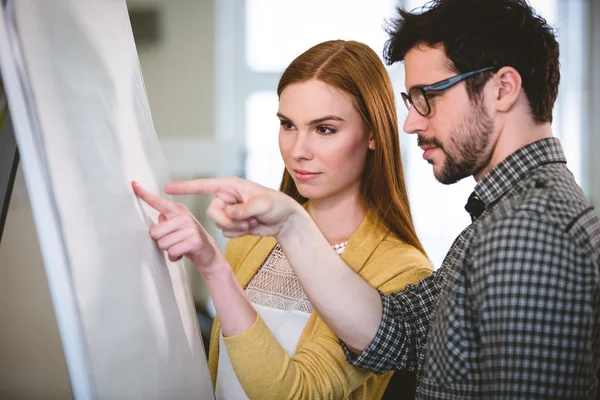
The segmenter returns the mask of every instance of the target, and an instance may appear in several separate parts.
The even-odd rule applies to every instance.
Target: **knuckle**
[[[197,250],[201,250],[204,244],[202,240],[196,237],[197,238],[193,238],[190,244],[191,246],[192,247]]]
[[[209,219],[213,221],[215,220],[217,216],[217,212],[213,204],[211,202],[211,204],[208,208],[206,214]]]
[[[203,240],[200,234],[196,231],[194,232],[193,232],[190,238],[190,240],[191,244],[196,245],[202,245],[204,241]]]

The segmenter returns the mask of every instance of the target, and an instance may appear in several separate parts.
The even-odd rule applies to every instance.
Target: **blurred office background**
[[[386,36],[383,27],[399,4],[411,9],[422,6],[425,0],[127,0],[156,131],[171,169],[172,180],[235,175],[277,188],[283,169],[277,142],[278,128],[276,87],[281,72],[297,55],[317,43],[332,39],[350,39],[365,42],[381,55]],[[0,398],[11,391],[22,394],[21,398],[68,398],[70,393],[52,305],[40,299],[49,299],[41,258],[34,239],[29,248],[10,253],[19,260],[7,258],[5,251],[15,245],[5,236],[0,252],[0,307],[3,331],[0,335],[0,359],[9,361],[0,364]],[[561,51],[562,78],[559,97],[555,108],[554,133],[562,140],[570,168],[597,210],[600,206],[600,159],[595,153],[600,149],[600,2],[596,0],[530,0],[531,4],[557,28]],[[434,266],[438,268],[453,239],[470,221],[463,207],[475,183],[469,178],[455,185],[445,186],[434,180],[430,165],[422,160],[415,138],[402,132],[400,140],[411,205],[418,233]],[[18,231],[20,237],[35,238],[35,230],[30,213],[17,205],[26,202],[27,194],[23,186],[15,185],[6,230]],[[200,325],[206,340],[214,314],[202,277],[188,265]],[[224,249],[226,241],[204,215],[211,198],[196,196],[181,198]],[[404,90],[403,66],[399,64],[388,67],[397,94]],[[7,305],[20,301],[27,306],[27,312],[16,312]],[[397,100],[400,122],[404,120],[407,110]],[[32,267],[18,270],[5,268],[12,263]],[[17,334],[9,326],[21,326]],[[42,388],[43,397],[34,396]]]

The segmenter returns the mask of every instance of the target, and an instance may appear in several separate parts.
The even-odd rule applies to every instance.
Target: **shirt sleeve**
[[[492,229],[474,250],[471,273],[471,290],[479,344],[478,362],[482,381],[482,396],[486,398],[587,398],[596,372],[593,363],[594,333],[594,311],[598,306],[598,266],[594,266],[584,243],[577,243],[568,233],[549,222],[528,218],[504,220]]]
[[[382,303],[382,319],[378,330],[371,344],[358,356],[354,357],[347,347],[342,343],[348,362],[355,366],[380,374],[393,369],[402,370],[416,371],[425,349],[431,316],[444,280],[445,270],[443,266],[427,278],[421,279],[417,285],[407,285],[405,289],[388,295],[380,292]]]

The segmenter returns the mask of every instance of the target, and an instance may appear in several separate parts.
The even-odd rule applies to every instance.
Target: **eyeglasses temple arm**
[[[449,78],[443,81],[427,86],[422,87],[423,90],[428,91],[439,91],[444,90],[460,82],[461,81],[479,73],[485,72],[493,69],[496,67],[487,67],[482,69],[470,72]]]

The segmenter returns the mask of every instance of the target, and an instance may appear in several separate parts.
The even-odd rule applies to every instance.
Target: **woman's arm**
[[[221,327],[222,335],[226,337],[237,335],[249,329],[257,321],[257,313],[247,297],[244,291],[240,286],[230,266],[223,257],[215,267],[215,271],[209,275],[204,277],[217,314],[219,318]]]

